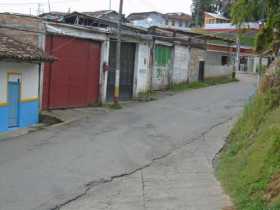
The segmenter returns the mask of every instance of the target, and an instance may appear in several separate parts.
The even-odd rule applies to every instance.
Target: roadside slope
[[[229,136],[228,144],[222,153],[218,165],[217,174],[226,190],[231,196],[238,210],[257,210],[280,209],[280,180],[279,176],[280,168],[280,88],[273,88],[260,94],[253,99],[246,108],[242,116]]]

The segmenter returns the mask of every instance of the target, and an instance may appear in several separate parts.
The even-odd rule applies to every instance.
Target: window
[[[172,20],[172,26],[175,26],[175,20]]]
[[[171,48],[169,47],[158,45],[155,50],[155,56],[156,64],[160,66],[165,66],[169,64],[170,64],[171,60]]]
[[[221,61],[223,66],[226,65],[228,65],[229,61],[228,60],[228,56],[222,56]]]
[[[167,18],[165,24],[168,25],[169,25],[169,22]]]

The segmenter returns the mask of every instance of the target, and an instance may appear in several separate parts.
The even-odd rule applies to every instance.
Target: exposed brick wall
[[[39,18],[26,16],[22,15],[4,14],[0,14],[0,33],[7,35],[15,39],[41,48],[41,41],[39,37],[43,34],[39,33],[35,33],[38,32],[43,32],[44,30],[44,26],[42,22]],[[35,31],[33,32],[28,32],[30,31]],[[19,29],[21,30],[16,30]]]

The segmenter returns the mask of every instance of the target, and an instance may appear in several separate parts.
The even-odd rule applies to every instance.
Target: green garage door
[[[169,81],[171,80],[172,67],[171,69],[172,53],[172,49],[174,48],[170,47],[161,45],[157,45],[155,49],[155,61],[153,75],[153,89],[160,89],[164,88],[169,85]]]

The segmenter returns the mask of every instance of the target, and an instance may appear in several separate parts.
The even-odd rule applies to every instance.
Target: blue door
[[[8,85],[8,101],[9,105],[8,118],[8,124],[9,128],[18,127],[19,125],[19,107],[20,89],[20,83],[18,82],[9,82]]]

